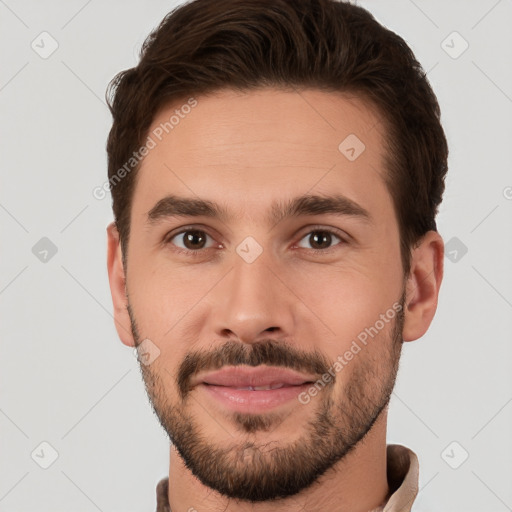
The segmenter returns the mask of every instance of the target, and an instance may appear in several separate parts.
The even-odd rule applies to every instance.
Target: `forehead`
[[[271,199],[288,198],[308,192],[331,193],[334,189],[361,204],[367,205],[367,209],[389,207],[391,199],[384,185],[384,130],[382,120],[369,103],[353,95],[313,90],[258,89],[248,92],[225,90],[208,95],[195,97],[193,103],[186,98],[162,109],[155,117],[148,133],[155,145],[144,158],[139,170],[133,208],[134,215],[146,214],[156,201],[169,194],[217,200],[232,206],[232,211],[242,216],[254,216]]]

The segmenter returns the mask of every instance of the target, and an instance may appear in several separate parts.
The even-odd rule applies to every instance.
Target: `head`
[[[115,221],[109,228],[109,271],[117,330],[124,344],[149,350],[151,363],[141,362],[141,371],[155,412],[187,467],[206,485],[228,497],[256,502],[295,494],[308,487],[353,451],[384,415],[394,385],[403,341],[411,341],[424,335],[434,316],[443,270],[443,244],[435,222],[447,168],[447,147],[437,101],[422,69],[403,39],[379,24],[364,8],[332,0],[195,0],[170,13],[144,43],[139,64],[113,78],[108,96],[114,122],[107,142],[109,176]],[[227,366],[289,368],[308,376],[299,396],[269,410],[231,409],[212,397],[202,377]]]

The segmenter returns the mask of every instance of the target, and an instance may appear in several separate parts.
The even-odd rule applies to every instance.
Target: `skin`
[[[161,352],[151,365],[140,365],[150,400],[170,438],[188,425],[190,437],[200,432],[207,448],[224,451],[231,465],[219,468],[235,477],[252,468],[276,470],[271,450],[307,447],[313,435],[308,423],[323,422],[320,412],[325,410],[333,425],[327,440],[343,439],[349,448],[310,485],[292,495],[276,501],[253,502],[231,498],[209,487],[188,468],[176,447],[171,444],[169,501],[172,510],[223,511],[368,511],[387,500],[386,455],[387,399],[394,383],[402,342],[416,340],[426,332],[435,314],[443,272],[443,241],[439,234],[430,230],[412,252],[410,275],[404,277],[401,263],[398,225],[391,197],[384,182],[385,131],[379,115],[359,97],[315,90],[290,91],[264,89],[243,93],[226,90],[197,98],[198,105],[142,160],[132,204],[130,236],[125,269],[116,225],[108,225],[108,268],[118,334],[125,345],[134,347],[147,337]],[[334,382],[304,404],[295,399],[268,414],[237,416],[195,387],[182,399],[177,381],[185,356],[195,353],[209,362],[208,356],[229,342],[249,353],[260,343],[274,342],[299,360],[332,363],[349,349],[353,340],[403,297],[405,313],[395,338],[398,314],[335,376]],[[318,195],[342,194],[370,212],[371,222],[355,216],[327,214],[286,218],[270,225],[265,218],[274,200],[286,200],[306,193]],[[148,212],[167,194],[211,200],[224,206],[233,217],[221,220],[203,216],[166,218],[149,225]],[[199,256],[192,257],[182,236],[185,227],[209,235]],[[356,134],[366,148],[355,161],[349,161],[337,147],[350,134]],[[235,250],[250,235],[264,251],[249,264]],[[315,252],[311,232],[338,230],[326,247]],[[162,109],[155,118],[150,131],[167,120],[182,102]],[[377,414],[362,441],[350,435]],[[243,443],[251,443],[243,464],[236,463]],[[208,452],[192,454],[207,465]],[[350,424],[362,409],[360,425]]]

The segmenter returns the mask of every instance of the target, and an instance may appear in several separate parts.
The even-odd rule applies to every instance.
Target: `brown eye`
[[[187,230],[176,234],[171,237],[167,240],[167,243],[171,243],[180,249],[187,251],[197,251],[205,248],[205,246],[209,237],[204,231],[198,230]]]
[[[331,248],[334,239],[344,242],[342,238],[333,232],[329,230],[316,230],[309,232],[306,236],[301,239],[301,243],[305,239],[310,246],[304,248],[310,248],[313,250],[322,251]],[[300,242],[299,243],[299,247],[304,247]]]
[[[191,250],[203,248],[206,242],[206,238],[203,232],[197,231],[188,231],[183,234],[182,239],[186,248]]]

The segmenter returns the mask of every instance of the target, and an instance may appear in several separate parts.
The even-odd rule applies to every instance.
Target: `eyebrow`
[[[358,218],[368,223],[372,222],[372,217],[367,210],[354,201],[343,195],[303,195],[283,201],[277,201],[271,204],[266,220],[269,225],[273,225],[288,217],[311,216],[325,214],[330,214],[340,216],[348,216]],[[147,224],[152,225],[161,220],[177,217],[198,217],[202,216],[219,219],[227,223],[238,215],[228,213],[227,209],[221,205],[208,200],[184,197],[173,195],[168,195],[157,202],[147,215]]]

